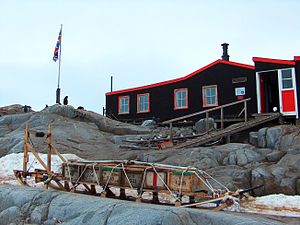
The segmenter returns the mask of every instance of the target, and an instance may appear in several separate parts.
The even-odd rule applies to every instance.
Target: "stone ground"
[[[268,218],[258,215],[226,212],[215,212],[207,210],[179,208],[166,206],[152,205],[104,198],[68,193],[43,190],[25,187],[18,187],[14,186],[0,185],[0,218],[1,224],[43,224],[47,225],[64,224],[82,224],[129,225],[150,225],[154,224],[167,225],[197,225],[218,224],[227,225],[250,224],[254,225],[267,224],[273,225],[282,224],[295,224],[292,218],[288,220],[278,217],[271,216]]]
[[[165,137],[169,134],[167,128],[151,129],[118,122],[107,118],[94,112],[75,109],[71,106],[65,106],[56,104],[38,112],[20,113],[22,106],[17,105],[1,108],[2,116],[0,116],[0,157],[12,153],[23,152],[24,123],[28,122],[31,133],[30,139],[32,146],[40,152],[46,152],[47,148],[46,137],[41,138],[33,135],[37,132],[47,132],[48,127],[51,123],[53,145],[62,153],[71,153],[83,158],[91,160],[102,159],[122,159],[137,160],[184,166],[193,166],[205,170],[232,190],[264,184],[264,188],[256,190],[254,194],[261,195],[277,193],[293,194],[300,194],[300,131],[299,127],[287,125],[261,129],[250,134],[250,144],[234,143],[216,146],[191,148],[176,150],[172,149],[159,151],[155,150],[134,150],[119,148],[122,139],[129,138]],[[198,132],[191,129],[175,128],[177,135]]]
[[[0,157],[12,153],[23,152],[24,123],[28,121],[31,134],[30,138],[33,146],[41,152],[46,152],[46,138],[34,137],[36,132],[47,132],[48,127],[51,123],[53,134],[53,145],[62,153],[72,153],[86,159],[129,159],[185,166],[195,166],[206,171],[231,189],[244,188],[264,183],[264,188],[256,190],[254,194],[261,195],[276,193],[294,194],[300,194],[300,131],[299,127],[287,125],[261,129],[257,132],[251,133],[250,138],[250,144],[233,143],[225,145],[206,147],[188,148],[180,150],[131,150],[119,148],[120,141],[125,135],[136,138],[159,135],[166,136],[166,129],[161,129],[152,130],[145,127],[135,126],[114,121],[93,112],[75,109],[71,106],[53,105],[39,112],[22,113],[20,104],[0,109]],[[72,224],[72,218],[66,215],[73,213],[67,209],[71,205],[73,210],[82,210],[82,208],[73,204],[67,205],[63,201],[54,206],[53,211],[46,205],[38,208],[30,204],[36,200],[30,198],[36,198],[39,202],[41,197],[36,197],[41,191],[34,190],[24,191],[12,187],[0,186],[0,196],[10,196],[7,201],[3,198],[0,205],[0,218],[13,219],[19,215],[22,220],[32,221],[47,218],[50,225],[55,218],[63,218],[69,220],[64,224]],[[195,218],[203,217],[207,220],[211,216],[215,217],[215,214],[193,214],[194,211],[184,211],[178,215],[176,209],[163,211],[168,219],[164,220],[155,206],[147,207],[143,213],[156,213],[161,220],[159,224],[173,224],[168,221],[182,221],[174,224],[184,224],[185,218],[191,225]],[[215,219],[222,222],[193,223],[195,224],[240,224],[234,220],[240,221],[240,216],[226,222],[227,214],[221,214]],[[92,213],[96,210],[90,209],[78,216],[79,224],[93,219]],[[191,130],[179,130],[175,132],[191,134]],[[120,202],[123,215],[127,218],[128,214]],[[7,190],[19,193],[15,199]],[[106,210],[111,211],[117,204],[113,203]],[[143,224],[148,224],[143,217],[138,220]],[[46,194],[47,198],[54,198],[56,194]],[[65,210],[54,212],[57,206],[61,207]],[[115,219],[113,224],[125,224]],[[68,195],[64,201],[68,202],[72,195]],[[276,218],[272,221],[277,220],[281,223],[282,218]],[[295,224],[290,217],[290,224]],[[245,224],[256,224],[248,221]],[[121,212],[114,209],[116,214]],[[257,215],[255,220],[262,217]],[[7,207],[3,207],[3,201]],[[149,220],[155,224],[155,220]],[[102,207],[103,203],[98,203]],[[26,206],[22,206],[23,202]]]

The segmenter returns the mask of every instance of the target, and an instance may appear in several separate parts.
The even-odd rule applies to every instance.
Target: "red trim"
[[[137,113],[146,113],[150,112],[150,95],[149,93],[146,93],[142,94],[138,94],[137,97]],[[146,111],[140,111],[140,106],[139,108],[140,104],[140,99],[139,97],[141,96],[148,96],[148,110]]]
[[[211,107],[218,106],[218,89],[217,85],[210,85],[206,86],[202,86],[202,95],[203,107]],[[216,104],[207,104],[206,101],[204,89],[206,88],[210,88],[211,87],[216,87]]]
[[[199,69],[183,77],[166,81],[161,82],[149,85],[142,86],[140,87],[132,88],[116,91],[111,92],[107,92],[106,95],[107,96],[124,93],[133,91],[137,91],[161,86],[178,82],[183,81],[198,74],[199,73],[212,67],[220,63],[244,68],[254,70],[255,68],[254,66],[250,65],[233,62],[219,59],[211,63],[206,66]]]
[[[157,184],[157,175],[154,171],[153,173],[153,188],[156,188]]]
[[[294,56],[294,61],[300,61],[300,56]]]
[[[178,88],[180,89],[175,89],[174,92],[174,99],[173,97],[174,101],[174,110],[188,109],[188,88]],[[176,98],[177,94],[176,96],[177,92],[181,92],[179,91],[186,91],[186,106],[182,107],[178,107],[176,103],[177,103]]]
[[[118,96],[118,114],[122,115],[125,114],[129,114],[130,112],[130,98],[127,94],[127,96]],[[121,98],[128,98],[128,112],[120,112]]]
[[[295,62],[291,60],[284,60],[278,59],[264,58],[258,57],[254,57],[251,59],[255,62],[259,62],[270,63],[278,64],[291,65],[295,65]]]

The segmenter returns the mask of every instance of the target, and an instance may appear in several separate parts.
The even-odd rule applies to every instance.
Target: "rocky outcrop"
[[[118,146],[114,144],[110,141],[111,137],[116,134],[128,134],[149,133],[148,129],[112,120],[96,113],[78,109],[75,109],[71,106],[65,106],[57,104],[46,108],[40,112],[33,112],[22,114],[7,115],[0,117],[0,157],[10,153],[22,152],[23,147],[24,125],[28,121],[30,131],[35,132],[47,132],[49,123],[52,127],[53,139],[54,146],[62,153],[73,153],[83,158],[95,159],[100,158],[107,159],[118,158]],[[38,138],[34,136],[30,136],[30,140],[35,148],[42,152],[46,151],[46,142],[45,138]]]
[[[0,218],[1,224],[43,224],[48,225],[63,224],[92,225],[96,224],[117,225],[187,225],[191,224],[196,225],[219,224],[227,225],[238,224],[283,224],[273,220],[260,218],[246,214],[234,214],[223,212],[216,212],[204,210],[177,208],[173,207],[134,203],[126,201],[98,198],[100,197],[87,196],[75,194],[35,189],[26,187],[6,186],[1,185],[0,188]]]
[[[299,137],[300,130],[298,127],[289,125],[281,125],[279,126],[262,128],[257,132],[251,132],[250,135],[250,143],[257,146],[261,148],[267,148],[283,150],[288,150],[286,149],[292,146],[299,145],[300,145],[300,135]]]
[[[19,104],[15,104],[7,106],[3,107],[0,107],[0,116],[15,114],[20,114],[25,113],[24,110],[25,106],[23,106]],[[26,106],[26,110],[25,111],[27,110],[28,112],[32,112],[31,107]]]
[[[257,146],[246,144],[233,143],[217,146],[180,149],[178,150],[172,149],[160,151],[150,150],[140,150],[120,149],[119,145],[124,140],[147,140],[151,138],[167,138],[170,134],[168,127],[159,127],[149,132],[149,128],[126,124],[111,120],[96,113],[79,109],[75,109],[71,106],[53,105],[39,112],[33,112],[1,116],[0,121],[0,157],[10,153],[23,152],[24,123],[28,122],[31,133],[30,142],[39,152],[45,152],[47,148],[46,138],[36,137],[35,132],[46,132],[50,123],[52,127],[52,140],[55,147],[62,153],[72,153],[89,160],[98,159],[128,159],[184,166],[193,166],[208,172],[232,190],[264,184],[264,188],[254,191],[258,195],[274,193],[300,194],[300,171],[299,167],[300,147],[300,128],[286,125],[261,129],[256,133],[251,133],[252,139],[256,140]],[[187,135],[194,135],[195,130],[190,127],[173,127],[173,138]]]
[[[152,162],[156,162],[181,166],[193,166],[204,170],[231,190],[235,190],[241,188],[246,188],[263,184],[264,187],[255,191],[255,195],[261,195],[277,193],[294,194],[300,194],[300,155],[298,150],[286,152],[265,148],[257,148],[248,144],[232,143],[213,147],[201,147],[189,149],[155,151],[142,153],[137,156],[137,160]]]

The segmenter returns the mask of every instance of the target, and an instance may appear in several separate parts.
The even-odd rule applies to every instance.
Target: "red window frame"
[[[218,106],[218,86],[216,85],[210,85],[206,86],[202,86],[202,95],[203,107],[209,107]],[[205,89],[208,88],[213,88],[211,87],[215,87],[216,91],[216,103],[214,104],[207,104],[206,102]]]
[[[118,114],[129,114],[130,112],[130,96],[128,95],[126,96],[118,96]],[[123,112],[119,111],[121,110],[121,99],[123,99],[126,98],[128,99],[128,112]]]
[[[180,89],[175,89],[174,92],[174,110],[188,109],[188,88],[178,88]],[[176,102],[177,98],[176,100],[177,94],[176,96],[177,92],[181,92],[179,91],[186,91],[186,96],[185,94],[186,100],[186,105],[183,107],[178,107],[177,104],[177,100]]]
[[[150,112],[150,94],[148,93],[144,93],[142,94],[138,94],[137,97],[137,113],[146,113]],[[148,96],[148,109],[144,111],[141,111],[140,108],[140,96]]]

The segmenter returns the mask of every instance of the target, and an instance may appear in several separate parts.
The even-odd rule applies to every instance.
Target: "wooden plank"
[[[27,172],[28,155],[28,146],[27,148],[28,140],[28,122],[25,123],[24,138],[24,146],[23,150],[24,154],[23,163],[23,172]]]
[[[26,143],[28,149],[32,152],[35,157],[40,163],[48,173],[49,174],[51,174],[51,170],[50,172],[48,168],[46,165],[43,161],[39,156],[37,152],[27,143],[27,145]]]
[[[259,117],[253,120],[249,121],[245,123],[241,123],[239,126],[231,128],[231,127],[226,128],[223,130],[216,131],[211,133],[192,140],[189,140],[185,142],[174,147],[173,148],[177,149],[185,147],[191,147],[191,146],[204,144],[216,139],[234,134],[248,129],[256,126],[279,118],[280,114],[276,114],[269,116]]]

